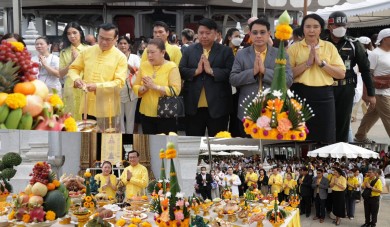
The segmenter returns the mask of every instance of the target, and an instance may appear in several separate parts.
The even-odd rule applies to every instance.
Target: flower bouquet
[[[69,114],[64,112],[64,105],[59,95],[55,91],[51,93],[45,83],[36,78],[36,72],[39,65],[31,61],[31,56],[22,43],[16,42],[8,42],[3,40],[0,45],[0,129],[42,130],[59,131],[77,131],[77,127],[76,122]]]
[[[34,166],[32,171],[30,182],[22,193],[13,196],[13,202],[12,209],[7,218],[18,225],[25,226],[51,226],[57,218],[64,217],[67,213],[70,206],[70,199],[68,195],[68,192],[64,185],[57,180],[55,173],[51,171],[50,165],[45,162],[37,162]]]
[[[267,212],[266,216],[270,223],[275,227],[279,226],[284,223],[285,218],[286,218],[291,214],[287,211],[285,211],[285,210],[278,207],[277,197],[277,193],[274,193],[275,200],[274,201],[274,208],[271,210]]]
[[[95,197],[91,194],[90,182],[92,174],[91,175],[90,169],[87,169],[85,173],[84,172],[85,184],[86,190],[85,195],[82,199],[82,203],[81,205],[86,208],[92,212],[94,212],[95,209],[97,205],[97,201]]]
[[[252,95],[244,99],[242,105],[245,109],[243,123],[245,132],[253,138],[264,139],[287,140],[305,140],[309,131],[304,123],[314,115],[312,109],[302,99],[286,88],[286,67],[287,61],[284,46],[284,41],[289,39],[292,33],[292,29],[289,25],[290,18],[286,10],[279,18],[279,23],[276,28],[275,37],[281,40],[280,43],[274,71],[274,75],[271,87]]]
[[[155,213],[154,219],[157,226],[162,227],[182,227],[189,226],[190,216],[190,210],[192,199],[190,198],[185,198],[183,193],[180,192],[180,188],[176,173],[175,166],[173,160],[177,156],[177,152],[175,148],[175,144],[171,142],[168,142],[165,151],[161,149],[159,155],[162,160],[161,177],[160,175],[161,182],[158,186],[158,194],[155,190],[152,195],[151,206],[151,211]],[[164,159],[170,159],[170,177],[169,184],[166,183],[165,178],[165,168]],[[166,193],[162,194],[165,189]]]
[[[296,208],[299,206],[300,202],[300,197],[297,192],[297,188],[293,188],[289,196],[289,203],[291,207]]]

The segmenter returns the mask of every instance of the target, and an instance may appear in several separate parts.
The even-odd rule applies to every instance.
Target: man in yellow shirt
[[[178,46],[169,44],[168,41],[169,32],[169,27],[165,22],[161,21],[156,21],[153,25],[153,38],[159,38],[163,40],[165,44],[166,51],[169,55],[170,61],[174,62],[178,67],[182,56],[182,52]],[[141,60],[141,62],[146,61],[148,60],[147,55],[147,47],[143,52]]]
[[[367,173],[368,177],[365,178],[363,183],[362,185],[362,189],[366,190],[367,189],[371,189],[371,193],[370,197],[364,199],[365,224],[362,225],[362,227],[375,227],[376,225],[380,202],[380,195],[382,191],[382,184],[381,180],[377,177],[376,176],[377,173],[381,174],[380,169],[376,169],[370,168]]]
[[[124,84],[128,68],[126,56],[118,49],[115,46],[118,36],[118,28],[114,25],[110,23],[99,25],[98,34],[98,44],[88,48],[81,52],[69,68],[68,75],[74,82],[74,86],[87,92],[87,98],[82,101],[80,111],[84,112],[84,106],[87,105],[87,114],[94,117],[107,117],[110,115],[106,113],[102,116],[97,116],[96,105],[96,90],[98,89],[118,87],[119,90]],[[106,109],[110,109],[110,99],[102,100],[101,105]],[[115,109],[111,111],[111,116],[115,116],[117,114]],[[120,100],[119,93],[117,99]],[[79,76],[83,73],[83,77]],[[83,101],[87,99],[87,103]],[[112,99],[111,103],[115,103]]]
[[[276,192],[277,194],[278,192],[278,200],[281,201],[282,201],[284,196],[282,195],[284,194],[282,188],[283,190],[283,177],[279,174],[278,169],[278,167],[274,166],[272,170],[272,173],[269,178],[268,185],[272,186],[271,187],[271,192],[272,194]]]
[[[126,198],[129,199],[134,195],[144,195],[145,193],[144,191],[149,181],[148,173],[147,169],[143,165],[139,164],[139,153],[134,150],[129,152],[128,157],[130,164],[130,166],[126,167],[120,177],[121,181],[126,185]]]
[[[249,187],[253,185],[257,186],[258,176],[254,171],[252,166],[251,166],[247,168],[248,172],[246,174],[245,178],[245,182],[247,185],[247,187]]]

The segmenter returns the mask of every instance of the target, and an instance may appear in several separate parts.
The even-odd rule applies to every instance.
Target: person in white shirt
[[[241,185],[241,181],[239,177],[235,174],[233,174],[233,168],[228,166],[227,173],[223,179],[223,180],[220,181],[220,184],[222,187],[223,188],[227,186],[231,188],[232,194],[234,196],[239,196],[239,191],[238,186]]]

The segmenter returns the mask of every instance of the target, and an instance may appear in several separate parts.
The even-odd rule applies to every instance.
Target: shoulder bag
[[[184,101],[182,96],[177,96],[172,86],[168,86],[170,91],[173,96],[167,96],[159,97],[158,105],[157,110],[157,117],[162,118],[172,118],[183,117],[185,116],[184,107]]]
[[[364,198],[362,199],[367,199],[371,197],[371,195],[372,189],[368,188],[365,188],[363,191],[362,195],[360,195]],[[377,178],[370,183],[371,187],[373,187],[377,181],[379,179]]]

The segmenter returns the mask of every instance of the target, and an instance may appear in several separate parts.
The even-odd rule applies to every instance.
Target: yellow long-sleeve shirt
[[[343,185],[343,187],[341,187],[335,184],[334,185],[332,188],[332,191],[344,191],[347,185],[347,181],[345,177],[341,176],[337,177],[333,176],[333,177],[330,184],[337,182],[339,184]]]
[[[297,183],[296,181],[292,179],[290,180],[285,179],[283,183],[284,187],[284,193],[285,195],[289,195],[290,194],[290,190],[296,187]]]
[[[175,66],[179,66],[181,58],[182,58],[182,54],[180,49],[178,46],[169,44],[167,41],[165,44],[166,53],[167,52],[170,58],[170,61],[174,62],[177,65]],[[143,53],[141,58],[141,62],[145,62],[148,61],[147,56],[147,49],[146,47]]]
[[[373,188],[377,189],[377,190],[381,191],[381,192],[377,192],[371,191],[371,195],[372,197],[376,196],[380,196],[380,195],[383,190],[383,187],[382,182],[379,178],[374,185]],[[366,182],[370,183],[376,178],[372,179],[369,179],[371,178],[367,177],[363,179],[365,180],[364,181],[362,185],[364,185],[365,188]]]
[[[94,178],[95,180],[100,182],[100,188],[98,189],[100,193],[104,191],[104,193],[105,191],[107,196],[112,196],[112,198],[115,198],[116,192],[116,190],[114,190],[109,186],[104,189],[102,189],[105,184],[106,186],[109,177],[112,185],[116,185],[117,183],[117,179],[115,175],[111,174],[107,176],[101,175],[103,174],[96,174]]]
[[[176,94],[179,95],[181,88],[181,79],[179,70],[175,63],[170,61],[166,61],[161,67],[151,65],[149,61],[144,61],[146,62],[141,62],[141,64],[139,72],[134,83],[133,90],[135,94],[142,98],[140,106],[140,113],[141,113],[149,117],[157,117],[157,109],[159,97],[163,96],[160,92],[152,89],[150,89],[140,96],[139,92],[139,88],[143,85],[142,78],[147,76],[151,77],[153,81],[156,85],[163,86],[168,97],[169,96],[173,96],[170,91],[169,86],[173,88]],[[153,78],[152,74],[155,74],[155,78]]]
[[[301,75],[294,77],[294,83],[301,83],[307,86],[328,86],[333,84],[333,77],[324,70],[314,63],[311,67],[305,70]],[[318,54],[320,59],[325,61],[329,65],[335,66],[341,69],[346,70],[344,63],[338,52],[337,48],[331,43],[327,41],[319,40],[318,47],[316,47],[316,51]],[[295,43],[290,47],[288,48],[287,52],[289,56],[290,64],[292,68],[296,67],[296,66],[306,62],[308,60],[310,52],[310,48],[304,38],[304,40]]]
[[[102,51],[98,45],[95,45],[83,51],[79,55],[69,67],[68,76],[74,81],[78,79],[82,79],[87,83],[96,83],[97,89],[108,88],[118,87],[118,105],[120,101],[119,90],[124,85],[128,68],[126,56],[121,51],[114,47],[106,51]],[[87,98],[88,106],[87,114],[97,117],[104,117],[115,116],[119,113],[119,108],[107,108],[115,102],[108,98],[99,101],[99,105],[102,105],[102,111],[97,112],[96,105],[96,96],[95,92],[88,92]],[[80,111],[82,111],[84,107],[84,101],[82,101]],[[83,71],[83,78],[79,77]],[[103,97],[109,97],[108,95]]]
[[[269,178],[268,185],[271,185],[271,193],[275,193],[274,192],[280,193],[282,190],[283,182],[283,178],[280,174],[276,174],[278,175],[271,174]]]
[[[82,91],[79,89],[74,88],[74,84],[73,80],[69,77],[67,76],[65,79],[64,87],[63,100],[65,105],[64,107],[64,111],[66,112],[70,112],[75,119],[77,120],[81,120],[81,115],[79,110],[80,106],[80,103],[82,95]],[[91,46],[88,45],[80,44],[79,46],[75,47],[71,46],[65,49],[60,52],[60,56],[59,69],[63,69],[70,65],[72,61],[72,49],[74,49],[79,53],[84,50]],[[81,76],[82,78],[82,73]]]
[[[245,177],[245,180],[248,181],[247,184],[248,187],[252,185],[253,184],[257,184],[258,179],[258,175],[254,172],[252,174],[248,172]]]
[[[140,164],[135,165],[137,166],[131,166],[131,165],[125,168],[122,173],[120,178],[122,182],[126,185],[126,198],[129,199],[133,196],[131,195],[136,195],[138,194],[143,195],[143,192],[145,188],[146,188],[149,181],[148,173],[147,168]],[[128,182],[127,180],[127,170],[130,170],[132,176]]]
[[[357,177],[348,177],[347,182],[349,184],[354,186],[354,188],[350,186],[348,186],[348,190],[355,190],[355,187],[356,189],[359,185],[359,182]]]

